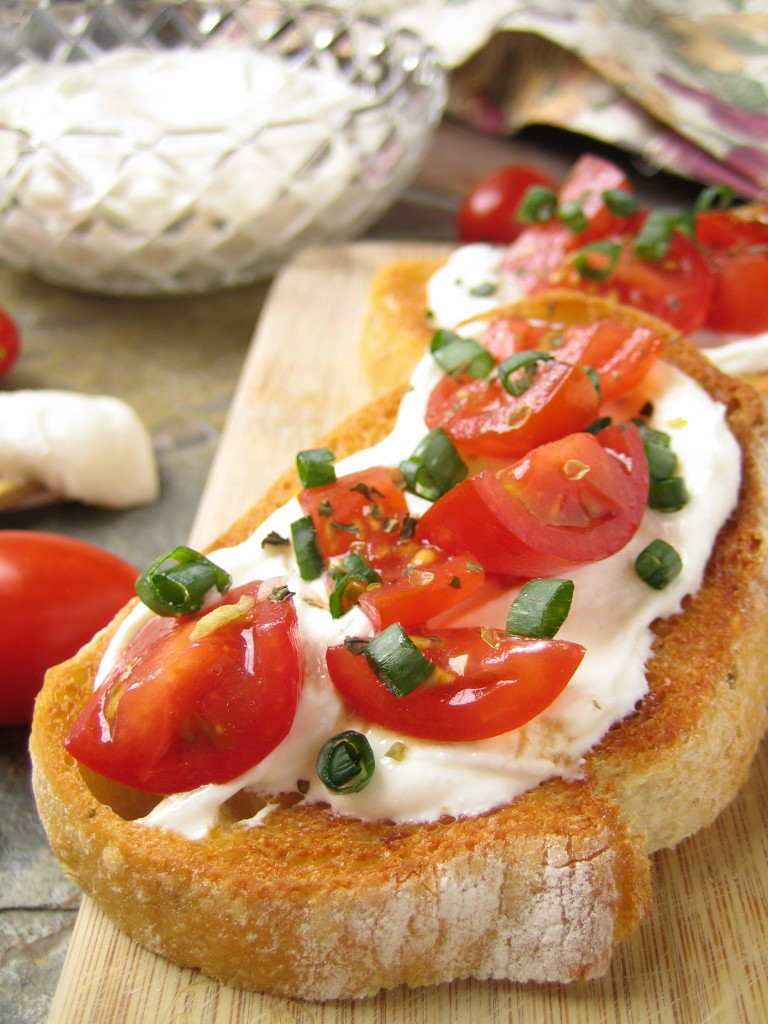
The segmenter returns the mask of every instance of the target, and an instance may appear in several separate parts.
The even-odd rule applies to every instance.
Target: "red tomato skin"
[[[488,573],[524,578],[557,575],[578,564],[601,560],[621,549],[636,532],[646,507],[648,488],[648,466],[639,432],[633,424],[623,429],[610,427],[595,436],[588,434],[571,435],[537,449],[516,464],[496,474],[487,469],[452,488],[428,509],[417,525],[416,538],[449,552],[470,550]],[[604,513],[597,518],[557,523],[545,514],[550,496],[553,509],[582,510],[581,483],[572,483],[573,498],[560,500],[569,493],[563,481],[563,466],[571,460],[592,465],[589,497]]]
[[[9,372],[16,362],[21,350],[21,344],[20,333],[15,322],[4,310],[0,309],[0,376]]]
[[[0,696],[0,725],[22,725],[31,722],[34,702],[48,668],[71,657],[104,626],[135,593],[134,586],[139,571],[126,561],[98,547],[67,536],[38,531],[0,530],[0,607],[2,611],[2,627],[0,631],[0,662],[2,666]]]
[[[583,367],[552,360],[539,363],[533,384],[520,396],[509,395],[498,378],[466,380],[443,377],[433,390],[428,401],[425,418],[428,428],[441,427],[460,451],[470,455],[506,459],[513,459],[544,443],[551,441],[565,433],[582,430],[594,421],[600,406],[600,396]]]
[[[326,655],[327,666],[334,685],[351,709],[367,720],[404,735],[440,742],[476,741],[503,734],[521,726],[546,709],[568,684],[584,655],[584,647],[567,641],[525,639],[498,632],[493,647],[488,642],[488,631],[466,627],[441,631],[437,639],[425,640],[424,653],[444,671],[450,671],[450,659],[467,657],[464,674],[456,683],[423,684],[406,697],[395,697],[379,679],[363,655],[352,653],[343,645],[330,648]]]
[[[436,561],[415,567],[409,573],[386,585],[371,588],[360,595],[359,605],[378,632],[397,621],[406,629],[415,628],[424,624],[432,618],[471,597],[484,584],[485,572],[472,556],[464,554],[445,559],[438,557]]]
[[[146,792],[167,794],[231,780],[264,758],[288,733],[297,708],[303,672],[302,656],[295,608],[291,600],[274,601],[259,595],[260,581],[229,590],[219,604],[235,604],[242,595],[257,600],[240,621],[225,625],[198,639],[189,636],[204,612],[192,616],[152,618],[136,635],[116,668],[88,700],[66,738],[65,747],[79,762],[106,777]]]
[[[487,242],[503,244],[511,242],[524,230],[525,225],[518,221],[516,215],[526,191],[532,186],[542,186],[556,192],[557,185],[553,178],[538,169],[525,165],[509,165],[497,169],[479,179],[469,190],[461,202],[456,221],[456,234],[462,243]]]
[[[764,301],[768,290],[768,214],[767,206],[752,206],[731,211],[708,211],[697,215],[696,236],[703,247],[712,277],[712,292],[706,324],[712,330],[725,333],[756,334],[768,330],[768,304]]]
[[[298,497],[303,513],[312,516],[322,554],[327,560],[343,555],[353,547],[364,545],[374,567],[376,563],[375,552],[379,549],[388,551],[394,539],[392,531],[384,527],[388,520],[398,520],[401,524],[409,512],[401,485],[403,480],[386,467],[375,467],[362,471],[345,475],[330,484],[302,490]],[[326,502],[332,513],[323,515],[321,509]],[[343,529],[344,525],[353,526],[355,530]]]

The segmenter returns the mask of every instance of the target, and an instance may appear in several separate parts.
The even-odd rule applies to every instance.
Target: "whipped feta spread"
[[[505,247],[482,243],[477,243],[457,248],[430,279],[427,292],[428,306],[434,326],[448,328],[500,306],[514,302],[526,296],[513,275],[502,273],[501,262]],[[698,347],[711,362],[725,373],[736,375],[744,375],[768,371],[768,331],[752,336],[718,334],[709,330],[699,329],[689,334],[689,340]]]
[[[159,476],[152,442],[148,432],[134,409],[122,400],[108,396],[94,396],[59,390],[20,390],[0,394],[0,476],[19,482],[32,482],[41,486],[53,496],[102,507],[123,508],[155,502],[159,494]]]
[[[474,815],[501,805],[552,776],[577,777],[583,756],[614,723],[630,713],[646,692],[645,663],[650,653],[652,620],[678,611],[683,597],[698,588],[717,532],[735,505],[740,479],[740,451],[725,421],[725,410],[684,374],[660,361],[627,408],[631,415],[649,398],[654,404],[653,425],[670,433],[692,499],[682,511],[669,515],[648,510],[637,534],[626,548],[602,562],[577,568],[568,574],[576,583],[572,611],[557,637],[582,643],[587,653],[569,685],[545,712],[519,729],[484,741],[441,743],[419,740],[360,721],[348,711],[332,685],[325,666],[325,649],[349,636],[371,636],[370,623],[357,606],[335,621],[325,609],[327,597],[322,580],[302,582],[289,548],[262,547],[262,539],[273,530],[287,537],[291,523],[302,515],[296,498],[278,510],[241,544],[209,555],[232,574],[234,586],[255,579],[286,578],[295,600],[305,651],[306,673],[296,719],[287,738],[259,764],[232,782],[167,797],[143,820],[147,825],[169,828],[193,838],[203,837],[214,823],[219,806],[235,792],[246,787],[262,795],[296,791],[298,779],[310,783],[304,800],[329,803],[335,811],[365,819],[424,822],[446,815]],[[426,432],[424,414],[427,398],[440,373],[427,355],[417,367],[393,432],[381,443],[336,464],[339,476],[370,465],[399,465]],[[362,792],[336,795],[326,790],[314,771],[318,751],[329,738],[350,727],[366,734],[377,760],[373,779]],[[684,570],[664,591],[653,590],[635,575],[634,558],[650,541],[662,536],[681,553]],[[449,616],[451,625],[481,625],[505,628],[507,610],[516,593],[490,580],[479,597]],[[140,604],[120,626],[102,663],[95,685],[105,678],[127,643],[152,613]],[[412,514],[422,512],[428,503],[409,494]],[[268,810],[250,820],[256,826]]]

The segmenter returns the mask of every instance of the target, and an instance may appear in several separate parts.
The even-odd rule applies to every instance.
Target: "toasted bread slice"
[[[31,738],[34,786],[42,821],[65,868],[124,931],[155,952],[228,983],[275,994],[314,1000],[358,997],[401,984],[419,986],[466,977],[561,983],[598,976],[607,969],[613,947],[637,927],[650,906],[650,852],[676,843],[710,821],[741,786],[766,723],[768,640],[765,634],[766,424],[762,401],[750,386],[721,375],[683,341],[669,344],[668,357],[728,408],[728,420],[745,456],[739,506],[719,536],[702,586],[676,617],[655,623],[655,650],[647,669],[650,691],[632,716],[618,723],[588,757],[579,781],[551,780],[489,814],[418,824],[359,821],[301,801],[297,794],[277,794],[271,811],[250,822],[263,803],[242,794],[228,805],[209,836],[197,841],[135,822],[156,800],[83,771],[64,750],[63,739],[92,687],[99,660],[116,625],[109,626],[72,660],[50,671],[37,703]],[[390,429],[403,391],[394,391],[362,410],[324,440],[339,457],[377,441]],[[236,544],[296,490],[298,479],[289,473],[214,545]]]

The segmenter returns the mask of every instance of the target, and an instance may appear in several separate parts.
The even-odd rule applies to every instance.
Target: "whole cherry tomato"
[[[0,694],[0,724],[25,724],[31,720],[35,696],[42,685],[46,669],[71,657],[135,594],[134,584],[139,572],[124,560],[100,548],[67,536],[33,531],[0,530]]]
[[[518,236],[526,225],[515,219],[521,202],[530,186],[541,186],[554,191],[558,186],[550,176],[534,167],[520,164],[501,167],[486,175],[475,183],[462,200],[457,219],[457,234],[460,240],[467,243],[484,241],[504,244],[510,242]]]

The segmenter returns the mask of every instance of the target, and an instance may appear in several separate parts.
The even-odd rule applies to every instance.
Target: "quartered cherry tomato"
[[[79,762],[110,779],[148,792],[164,794],[193,789],[204,784],[227,782],[263,759],[287,735],[294,718],[302,682],[303,668],[297,618],[292,600],[256,582],[229,590],[214,609],[179,617],[153,617],[130,642],[117,666],[89,699],[69,732],[65,746]]]
[[[353,547],[362,548],[369,564],[374,568],[389,556],[390,550],[408,513],[408,508],[403,492],[403,479],[388,468],[378,467],[340,477],[331,483],[302,490],[298,497],[304,514],[312,516],[322,554],[326,560],[343,555]]]
[[[620,550],[636,532],[646,506],[649,483],[648,465],[639,431],[632,423],[622,429],[612,425],[596,434],[578,432],[537,448],[520,461],[496,474],[487,469],[455,486],[432,505],[418,522],[416,537],[449,552],[470,550],[487,572],[526,578],[555,575],[577,564],[600,560]]]
[[[499,735],[524,724],[548,707],[567,685],[584,656],[584,648],[568,641],[523,639],[500,632],[467,627],[426,635],[410,635],[422,653],[438,667],[434,675],[406,696],[396,696],[379,679],[363,654],[356,653],[343,644],[328,649],[326,659],[332,682],[350,708],[368,720],[403,735],[438,741],[473,741]]]
[[[433,389],[428,402],[425,419],[429,428],[441,427],[460,451],[473,455],[512,459],[565,433],[585,429],[596,417],[600,404],[600,395],[584,367],[550,359],[537,362],[528,382],[523,375],[520,394],[511,394],[496,375],[487,379],[452,378],[446,374]]]
[[[663,339],[649,327],[642,325],[627,325],[617,320],[595,319],[589,324],[550,322],[500,314],[490,319],[482,342],[500,362],[514,353],[530,349],[549,353],[564,363],[580,363],[591,368],[599,375],[601,399],[608,401],[631,389],[645,376],[664,346]]]
[[[690,331],[705,322],[712,288],[709,268],[696,243],[679,231],[672,232],[668,247],[659,247],[659,257],[638,254],[636,240],[649,215],[647,209],[626,207],[624,198],[632,200],[629,184],[622,170],[603,159],[587,155],[578,160],[558,193],[556,209],[547,221],[529,226],[508,248],[502,260],[503,272],[516,280],[525,295],[556,288],[568,288],[613,298],[659,317],[683,332]]]
[[[138,571],[124,560],[98,547],[67,536],[35,531],[0,530],[0,704],[0,724],[25,724],[30,722],[35,698],[48,668],[73,656],[133,595]]]
[[[697,215],[695,232],[696,238],[703,248],[712,278],[712,292],[706,324],[714,330],[726,333],[756,334],[768,330],[768,303],[764,300],[768,292],[768,205],[751,206],[730,210],[710,210]]]
[[[584,247],[569,257],[563,265],[553,273],[547,285],[574,288],[590,294],[601,295],[640,309],[661,319],[683,332],[689,332],[702,325],[707,317],[712,288],[712,281],[708,266],[697,245],[687,236],[675,230],[665,255],[654,258],[639,256],[635,248],[635,236],[610,235],[591,249]],[[605,273],[595,261],[608,261],[603,264]]]
[[[530,186],[541,186],[555,191],[558,186],[551,177],[538,169],[527,165],[506,165],[489,173],[476,182],[468,192],[461,203],[457,218],[457,235],[463,243],[478,242],[508,243],[519,235],[525,226],[516,218],[521,202]]]
[[[0,376],[9,372],[17,360],[21,348],[19,331],[15,322],[4,310],[0,309]]]
[[[435,616],[466,600],[479,590],[485,578],[483,567],[470,555],[465,554],[446,558],[432,549],[422,547],[419,553],[431,556],[426,560],[422,560],[394,581],[383,585],[370,587],[360,595],[359,604],[372,623],[376,632],[383,630],[393,623],[398,621],[405,629],[423,625]]]

